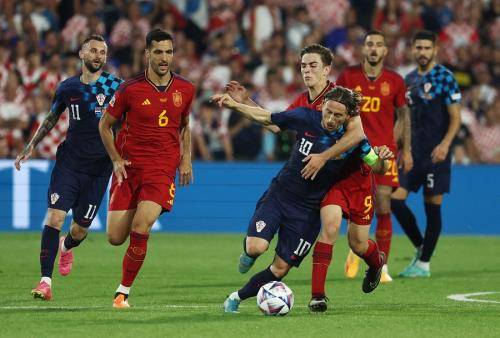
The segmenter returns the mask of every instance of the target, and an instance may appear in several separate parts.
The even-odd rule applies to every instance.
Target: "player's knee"
[[[283,264],[277,264],[273,263],[270,268],[270,269],[274,276],[275,276],[280,279],[284,278],[290,270],[291,266]]]
[[[62,212],[54,211],[49,210],[47,215],[46,224],[52,227],[60,230],[64,224],[66,213]]]
[[[71,236],[75,239],[80,240],[84,238],[87,234],[87,228],[82,227],[75,223],[74,222],[71,226]]]
[[[265,252],[266,252],[269,246],[268,242],[262,239],[258,238],[247,238],[246,241],[246,253],[250,256],[255,257],[259,256]]]
[[[361,256],[365,253],[367,248],[367,244],[366,241],[361,240],[358,238],[353,237],[349,237],[348,240],[349,246],[354,253],[359,256]]]
[[[109,234],[108,232],[107,237],[108,235],[108,241],[111,245],[116,246],[122,245],[126,240],[127,238],[127,236],[120,236],[113,234]]]
[[[336,240],[337,238],[340,225],[336,222],[325,222],[322,226],[320,237],[321,241],[327,243],[333,244]]]

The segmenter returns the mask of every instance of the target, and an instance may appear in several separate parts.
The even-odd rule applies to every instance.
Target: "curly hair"
[[[338,102],[342,104],[346,107],[347,113],[350,116],[355,116],[359,115],[359,106],[363,99],[362,95],[359,93],[350,89],[340,86],[336,86],[325,94],[324,99],[325,102],[332,100]]]

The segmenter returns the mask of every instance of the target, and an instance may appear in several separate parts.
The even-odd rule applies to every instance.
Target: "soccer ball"
[[[294,297],[292,291],[285,283],[277,281],[273,281],[261,287],[257,295],[257,304],[259,308],[265,315],[276,316],[284,316],[290,311],[293,306],[294,301]]]

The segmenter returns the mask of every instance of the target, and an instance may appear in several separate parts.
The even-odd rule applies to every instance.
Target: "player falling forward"
[[[384,33],[373,29],[366,34],[362,51],[363,55],[363,61],[361,65],[346,68],[339,76],[336,84],[353,89],[362,94],[364,100],[361,106],[360,114],[364,130],[370,142],[374,146],[388,145],[393,153],[397,154],[398,150],[394,131],[396,130],[400,136],[402,145],[400,155],[400,162],[403,172],[407,173],[412,167],[410,119],[409,109],[406,104],[404,80],[400,75],[384,67],[384,61],[387,51]],[[374,197],[375,212],[377,217],[377,222],[375,235],[378,246],[388,260],[392,235],[391,207],[391,193],[399,186],[398,169],[395,159],[390,162],[389,170],[383,175],[375,175],[376,193]],[[348,278],[353,278],[357,275],[359,264],[359,258],[351,249],[345,264],[345,273]],[[392,281],[386,264],[384,266],[381,279],[382,283]],[[395,111],[397,115],[396,125],[395,122]]]
[[[121,245],[130,236],[129,245],[123,259],[121,283],[116,291],[113,308],[129,308],[128,298],[131,287],[146,257],[149,234],[154,223],[163,212],[171,210],[174,200],[176,171],[179,170],[180,176],[179,182],[182,187],[192,182],[191,145],[191,138],[189,126],[189,110],[195,94],[194,86],[187,80],[171,71],[174,53],[173,40],[170,34],[159,28],[148,33],[146,39],[146,56],[148,60],[148,66],[145,72],[127,81],[120,86],[101,121],[99,127],[102,139],[113,164],[113,171],[107,227],[108,241],[113,245]],[[114,142],[111,127],[121,118],[123,125]]]
[[[398,221],[416,249],[416,256],[399,276],[405,277],[430,277],[430,260],[436,246],[442,228],[441,207],[444,193],[448,193],[450,189],[451,155],[449,148],[460,126],[460,108],[461,94],[457,83],[451,71],[435,62],[437,50],[435,33],[427,31],[420,31],[415,34],[412,40],[412,53],[419,67],[406,76],[405,80],[408,88],[408,97],[412,115],[412,154],[416,164],[408,174],[400,174],[400,186],[393,195],[392,204],[392,210]],[[417,192],[424,185],[424,203],[427,222],[424,236],[420,233],[415,217],[405,202],[409,191]]]
[[[281,280],[293,266],[298,267],[318,235],[321,226],[319,217],[318,206],[323,196],[334,181],[343,165],[352,157],[361,157],[376,168],[384,167],[384,160],[378,157],[365,140],[342,159],[328,162],[315,181],[304,180],[301,176],[304,158],[312,152],[322,151],[332,146],[345,132],[345,123],[351,116],[356,114],[360,97],[350,90],[340,87],[336,87],[325,95],[322,113],[306,108],[300,108],[275,114],[258,107],[253,107],[235,102],[229,94],[217,94],[212,99],[219,104],[239,112],[245,117],[264,125],[274,125],[281,130],[288,129],[297,131],[297,140],[290,158],[278,174],[272,181],[270,186],[257,203],[256,209],[248,228],[247,239],[252,238],[253,256],[258,256],[266,251],[272,238],[278,231],[278,241],[274,260],[268,268],[254,275],[244,287],[230,294],[224,303],[224,312],[237,312],[241,301],[256,295],[261,286],[273,280]]]
[[[20,170],[21,164],[29,158],[37,145],[52,129],[65,109],[69,109],[69,126],[66,138],[59,146],[57,152],[56,163],[52,171],[47,197],[48,205],[47,216],[42,233],[40,257],[41,272],[42,278],[38,285],[31,293],[36,298],[47,300],[52,299],[52,274],[55,260],[59,247],[61,252],[59,258],[58,266],[60,274],[64,276],[70,273],[73,261],[72,248],[77,247],[87,237],[87,231],[96,215],[107,187],[112,170],[112,164],[103,146],[98,130],[98,124],[102,114],[122,80],[102,70],[107,58],[107,46],[102,36],[92,35],[83,41],[79,56],[82,61],[82,75],[71,77],[59,84],[50,111],[25,149],[20,153],[15,162],[16,169]],[[70,229],[67,235],[59,238],[59,234],[69,209],[72,209],[73,217]]]

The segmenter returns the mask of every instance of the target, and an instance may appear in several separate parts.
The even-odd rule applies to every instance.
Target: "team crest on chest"
[[[180,107],[182,104],[182,93],[176,90],[172,95],[173,99],[173,102],[176,107]]]
[[[53,205],[57,202],[60,197],[60,195],[56,193],[54,193],[50,195],[51,203]]]
[[[104,102],[105,102],[106,96],[104,94],[100,93],[97,96],[96,94],[96,99],[99,105],[102,106],[103,106]]]
[[[380,90],[380,91],[383,96],[387,96],[390,95],[390,85],[389,83],[384,81],[381,85]]]
[[[432,87],[432,84],[428,82],[424,84],[424,92],[427,93],[429,92]]]

